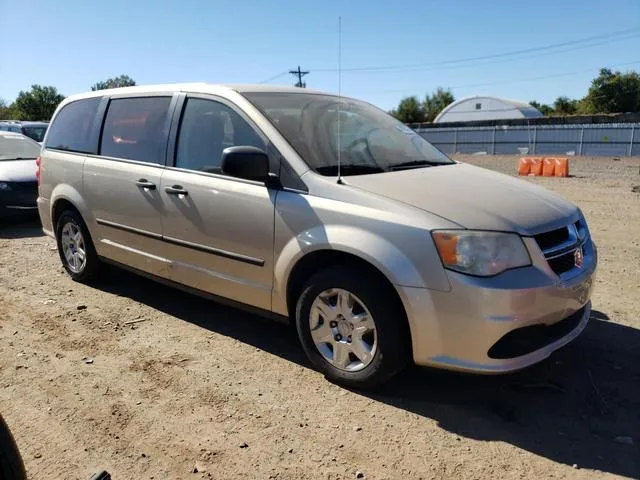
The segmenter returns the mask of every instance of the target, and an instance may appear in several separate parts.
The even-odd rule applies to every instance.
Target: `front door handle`
[[[188,195],[188,191],[184,189],[181,185],[172,185],[174,186],[166,187],[164,191],[168,194],[173,195]]]
[[[150,190],[155,190],[157,186],[153,183],[143,178],[135,182],[138,187]]]

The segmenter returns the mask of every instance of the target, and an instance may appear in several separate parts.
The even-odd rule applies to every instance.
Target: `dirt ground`
[[[631,187],[640,184],[640,159],[583,158],[571,160],[572,179],[530,179],[569,198],[583,209],[599,248],[600,262],[592,320],[582,336],[536,367],[509,376],[479,377],[412,368],[376,394],[352,392],[330,384],[307,364],[291,329],[148,281],[121,271],[113,270],[93,288],[72,282],[62,270],[53,241],[41,234],[36,221],[0,225],[0,410],[15,434],[31,479],[84,479],[104,467],[115,479],[269,478],[278,479],[400,478],[405,479],[475,478],[479,479],[588,478],[623,477],[640,478],[640,197]],[[465,157],[466,161],[512,174],[516,167],[515,157]]]

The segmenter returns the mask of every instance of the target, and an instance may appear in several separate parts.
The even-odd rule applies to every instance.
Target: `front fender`
[[[388,240],[370,231],[355,227],[342,225],[322,225],[306,230],[291,238],[276,255],[274,269],[273,311],[287,316],[287,286],[292,270],[301,259],[310,253],[321,250],[332,250],[351,254],[366,261],[383,273],[392,284],[410,287],[423,288],[428,288],[429,282],[417,268],[412,260]]]

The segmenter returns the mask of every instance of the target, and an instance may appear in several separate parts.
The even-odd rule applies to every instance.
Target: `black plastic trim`
[[[106,95],[102,97],[98,107],[94,121],[93,128],[93,135],[96,135],[94,148],[94,152],[90,152],[94,155],[99,155],[103,132],[105,119],[106,119],[106,114],[110,100],[109,96]]]
[[[176,102],[171,116],[171,121],[167,138],[167,157],[165,163],[167,167],[175,167],[175,161],[177,142],[181,121],[186,100],[186,94],[183,92],[178,92],[175,97]]]
[[[496,359],[510,359],[515,358],[532,353],[549,345],[563,338],[568,335],[578,327],[582,321],[585,311],[585,306],[556,323],[550,325],[542,324],[536,324],[518,328],[511,331],[506,334],[495,343],[489,350],[487,354],[489,358]]]

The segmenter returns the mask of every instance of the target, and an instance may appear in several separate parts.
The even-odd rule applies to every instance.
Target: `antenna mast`
[[[341,105],[342,101],[341,94],[341,18],[339,15],[338,20],[338,132],[337,145],[338,155],[337,176],[337,180],[338,184],[342,184],[341,171]]]

